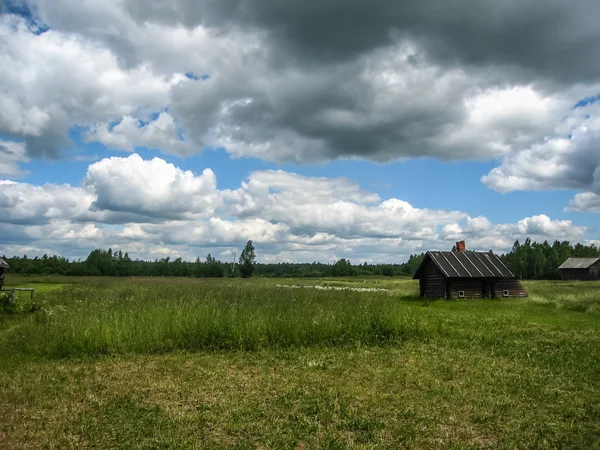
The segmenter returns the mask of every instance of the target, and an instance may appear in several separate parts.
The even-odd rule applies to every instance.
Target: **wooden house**
[[[466,251],[464,241],[457,242],[456,251],[428,251],[412,279],[419,279],[420,297],[453,299],[458,298],[488,298],[511,297],[527,297],[527,291],[521,283],[495,254],[483,252]]]
[[[576,258],[578,257],[573,257],[567,259],[563,264],[558,267],[559,272],[562,280],[596,280],[600,279],[600,258],[586,257]]]

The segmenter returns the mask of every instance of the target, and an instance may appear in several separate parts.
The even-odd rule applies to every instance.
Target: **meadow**
[[[417,283],[406,278],[290,279],[233,279],[29,277],[7,276],[10,285],[36,287],[33,300],[22,294],[15,309],[0,311],[0,447],[13,448],[469,448],[600,448],[600,283],[545,281],[527,282],[529,299],[428,301],[416,297]]]

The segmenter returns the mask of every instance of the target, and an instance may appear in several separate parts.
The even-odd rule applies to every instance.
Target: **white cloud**
[[[66,239],[95,239],[104,237],[105,232],[94,224],[90,223],[83,225],[83,227],[77,230],[70,228],[67,232],[62,235]]]
[[[47,184],[40,186],[36,186],[29,184],[0,180],[0,222],[17,225],[31,225],[46,224],[55,219],[79,220],[85,217],[89,206],[93,198],[86,190],[68,185]]]
[[[188,244],[204,246],[225,247],[243,245],[247,240],[252,239],[258,243],[268,244],[283,243],[288,239],[289,229],[284,223],[274,223],[258,218],[248,219],[226,220],[212,216],[209,220],[191,223],[187,222],[177,222],[161,225],[154,225],[149,228],[159,235],[163,241],[184,245]]]
[[[119,237],[127,239],[138,240],[145,239],[151,236],[143,230],[141,224],[137,223],[130,223],[125,225],[122,231],[118,235]]]
[[[3,222],[19,224],[45,224],[54,219],[68,219],[76,221],[93,221],[108,223],[142,222],[209,217],[221,203],[221,196],[216,187],[216,177],[211,169],[205,169],[198,177],[190,171],[184,171],[161,159],[143,160],[137,153],[125,158],[107,158],[89,166],[82,188],[65,185],[46,184],[41,186],[0,180],[0,212]]]
[[[600,194],[600,167],[596,145],[600,136],[597,105],[568,111],[582,96],[598,93],[594,58],[583,55],[593,47],[575,46],[562,58],[577,58],[568,71],[553,59],[542,57],[544,46],[557,33],[554,27],[532,37],[546,36],[533,53],[517,59],[527,46],[504,48],[513,41],[516,16],[528,21],[539,32],[537,19],[507,4],[498,9],[483,5],[474,16],[460,16],[466,34],[478,30],[482,40],[462,39],[459,33],[449,33],[444,21],[426,9],[381,3],[376,6],[327,7],[328,12],[345,17],[362,38],[356,41],[334,22],[319,36],[306,32],[311,20],[294,8],[271,11],[272,4],[249,1],[225,14],[217,3],[177,1],[168,5],[117,0],[25,0],[34,15],[50,28],[42,33],[23,18],[8,14],[0,18],[0,133],[26,141],[16,159],[0,152],[0,170],[10,178],[22,175],[18,165],[27,155],[56,157],[70,144],[68,134],[74,125],[84,128],[83,136],[111,148],[130,152],[141,146],[180,156],[189,156],[206,146],[223,147],[234,157],[253,157],[276,162],[311,163],[345,157],[378,161],[426,157],[448,160],[500,158],[500,164],[481,180],[496,191],[570,189],[581,191],[568,210],[589,211],[589,194]],[[403,222],[375,209],[338,197],[321,210],[309,203],[294,207],[299,217],[288,225],[297,231],[310,226],[329,233],[338,223],[345,235],[390,236]],[[251,188],[233,208],[252,218],[252,206],[267,203],[268,220],[278,220],[281,212],[275,196],[262,197]],[[584,23],[589,44],[599,35],[576,11],[553,3],[544,6],[546,13],[579,25],[577,34],[564,41],[577,42]],[[104,213],[106,221],[125,221],[120,201],[104,204],[113,214]],[[495,30],[492,24],[481,29],[479,17],[496,17],[502,11],[505,26]],[[138,212],[128,211],[129,221],[146,220],[139,216],[156,215],[151,205],[141,205]],[[404,237],[416,239],[432,228],[413,229],[407,224]],[[208,79],[190,80],[184,74],[190,73]],[[455,13],[440,3],[438,12]],[[417,209],[411,213],[424,216],[431,212]],[[429,22],[413,29],[425,15]],[[102,209],[102,194],[95,205]],[[573,29],[564,25],[561,34]]]
[[[96,196],[90,207],[93,211],[121,213],[143,217],[164,220],[188,217],[207,217],[212,215],[222,201],[216,187],[216,177],[211,169],[206,169],[198,176],[190,171],[184,171],[158,158],[144,160],[136,153],[126,158],[111,157],[90,165],[83,184],[88,191]]]
[[[183,85],[175,89],[174,110],[192,122],[205,124],[199,135],[206,136],[211,126],[215,126],[214,145],[224,147],[235,156],[249,156],[276,161],[308,162],[348,157],[385,161],[401,158],[429,156],[444,159],[485,159],[506,154],[543,136],[556,118],[559,111],[570,103],[565,97],[556,93],[544,94],[531,85],[496,86],[493,78],[486,72],[447,69],[427,60],[419,48],[406,40],[354,60],[333,66],[299,68],[271,72],[258,65],[253,71],[264,73],[261,79],[250,78],[234,84],[219,81],[210,86],[212,90],[198,90],[192,85]],[[196,116],[207,118],[206,105],[213,107],[212,122],[197,121]],[[185,109],[178,106],[178,94],[186,99]]]
[[[104,46],[78,35],[52,30],[39,34],[33,33],[24,20],[11,15],[3,15],[0,20],[0,132],[26,139],[28,153],[37,156],[45,154],[55,158],[68,143],[68,131],[73,125],[87,126],[99,121],[111,120],[145,109],[156,110],[166,107],[171,86],[186,78],[182,74],[172,73],[167,76],[154,75],[144,63],[128,69],[121,68],[118,57]]]
[[[0,180],[0,232],[10,248],[32,247],[47,250],[71,257],[81,257],[98,247],[127,251],[134,257],[153,258],[167,256],[166,252],[192,260],[207,253],[220,254],[227,250],[240,249],[249,238],[255,242],[260,260],[331,261],[343,257],[354,261],[401,262],[411,253],[435,249],[450,249],[456,240],[465,239],[470,249],[504,251],[510,248],[514,240],[529,237],[539,240],[567,239],[574,241],[582,240],[587,229],[566,220],[554,220],[545,215],[527,217],[515,223],[494,224],[487,217],[471,217],[465,212],[423,209],[397,198],[383,199],[345,178],[307,177],[283,171],[255,171],[237,190],[218,190],[214,173],[208,168],[199,175],[183,170],[158,158],[143,160],[137,153],[125,158],[108,158],[90,165],[82,187],[48,184],[41,186]]]
[[[563,240],[582,241],[587,228],[575,225],[571,220],[554,220],[544,214],[525,218],[515,223],[501,224],[494,224],[484,217],[467,218],[463,225],[457,223],[445,225],[439,238],[450,243],[464,239],[470,249],[502,251],[509,250],[516,239],[523,240],[528,237],[536,241],[553,240]]]
[[[566,209],[567,211],[580,212],[596,213],[600,213],[600,195],[592,192],[584,192],[576,195],[569,203],[569,205]]]
[[[4,41],[4,76],[0,88],[11,95],[4,96],[0,129],[28,139],[28,150],[32,155],[55,154],[68,143],[67,132],[72,125],[90,127],[87,137],[111,147],[131,151],[140,145],[179,155],[190,155],[206,145],[222,146],[235,157],[250,156],[272,161],[306,163],[342,158],[361,158],[379,161],[428,156],[443,159],[487,159],[508,154],[546,136],[559,112],[577,99],[575,90],[551,90],[519,79],[513,72],[490,67],[449,66],[432,58],[422,41],[398,33],[396,39],[346,59],[303,65],[301,60],[282,59],[268,33],[254,27],[211,28],[198,17],[198,11],[179,2],[164,10],[164,17],[115,0],[76,2],[69,0],[32,0],[33,9],[52,29],[37,36],[28,30],[24,20],[7,15],[0,28]],[[181,74],[210,75],[207,81],[190,81]],[[163,111],[156,120],[149,121],[150,114]],[[199,8],[210,16],[210,5]],[[587,92],[591,87],[583,85],[577,92]],[[79,20],[72,20],[75,9]]]
[[[567,104],[564,100],[555,96],[545,96],[530,86],[516,86],[507,88],[501,88],[495,87],[477,91],[465,98],[464,102],[467,113],[466,121],[461,126],[448,128],[448,134],[441,140],[440,145],[448,149],[461,147],[472,148],[471,152],[476,154],[478,147],[479,157],[501,156],[530,143],[542,136],[551,127],[559,111],[564,110]]]
[[[548,236],[560,238],[564,238],[575,235],[581,237],[586,229],[587,228],[575,226],[571,220],[552,220],[546,215],[542,214],[542,215],[533,216],[519,221],[516,226],[522,235],[539,236]],[[509,228],[514,228],[514,225]]]
[[[167,3],[114,0],[23,0],[49,29],[43,33],[25,19],[9,14],[0,17],[0,132],[5,140],[0,141],[0,175],[13,179],[25,174],[19,166],[31,157],[56,157],[70,144],[68,135],[74,126],[83,127],[83,136],[111,148],[132,152],[142,146],[185,157],[207,146],[222,146],[234,157],[254,157],[269,161],[303,163],[349,158],[383,161],[407,158],[499,160],[499,165],[481,180],[496,191],[574,189],[580,192],[569,202],[568,211],[600,212],[600,102],[570,110],[583,95],[597,95],[597,32],[592,0],[582,9],[548,1],[543,7],[516,9],[514,5],[483,2],[474,14],[458,16],[442,2],[435,7],[417,2],[379,2],[375,5],[280,6],[278,2],[233,1],[239,7],[225,8],[218,2],[179,0]],[[515,223],[495,224],[485,217],[471,217],[463,211],[430,210],[397,198],[382,198],[347,179],[306,177],[283,171],[252,172],[237,190],[219,190],[211,169],[193,174],[157,158],[146,162],[135,154],[127,158],[108,158],[91,165],[81,186],[0,182],[0,232],[14,243],[8,248],[23,249],[33,239],[40,249],[75,255],[93,246],[125,247],[149,257],[171,251],[188,257],[209,248],[234,248],[252,237],[261,247],[265,259],[284,260],[346,257],[396,261],[412,251],[450,247],[455,239],[465,238],[471,248],[507,249],[517,237],[581,239],[586,229],[542,215],[525,218]],[[315,32],[313,10],[324,25]],[[566,21],[557,27],[550,18]]]
[[[500,192],[507,192],[517,190],[533,190],[576,189],[600,194],[600,153],[597,146],[600,141],[600,107],[597,103],[585,107],[576,109],[556,124],[553,136],[544,139],[521,151],[513,153],[504,157],[500,166],[495,168],[487,175],[481,178],[484,184]]]
[[[108,147],[132,152],[138,147],[144,147],[161,150],[163,152],[178,155],[191,155],[194,151],[194,147],[188,142],[178,137],[179,129],[173,117],[166,112],[161,112],[156,119],[144,124],[140,120],[130,116],[126,116],[116,125],[111,127],[106,123],[95,124],[86,135],[88,140],[100,142]]]
[[[305,177],[281,171],[263,171],[252,173],[247,183],[243,183],[242,188],[225,193],[225,198],[230,208],[236,215],[244,217],[259,217],[277,223],[286,223],[295,235],[312,235],[319,233],[327,233],[348,238],[365,236],[378,237],[401,237],[405,239],[420,239],[423,235],[435,233],[435,224],[445,220],[457,220],[465,216],[464,212],[436,211],[414,208],[406,202],[396,199],[390,199],[382,202],[379,196],[362,190],[358,185],[342,178],[333,179]]]

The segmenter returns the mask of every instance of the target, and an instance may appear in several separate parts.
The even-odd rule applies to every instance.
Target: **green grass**
[[[55,278],[11,277],[11,283],[36,287],[35,308],[22,297],[19,313],[0,318],[0,447],[213,448],[600,448],[600,283],[528,282],[529,300],[424,301],[415,297],[416,283],[407,279],[240,280]],[[380,292],[277,287],[276,284],[387,289]]]
[[[237,284],[217,286],[213,284],[122,284],[74,285],[47,292],[38,304],[39,310],[18,327],[4,335],[5,346],[12,353],[46,357],[74,357],[104,354],[161,353],[176,350],[225,350],[317,345],[336,346],[347,344],[372,345],[410,338],[422,334],[417,315],[387,293],[365,294],[351,291],[321,291],[313,289],[288,289]]]

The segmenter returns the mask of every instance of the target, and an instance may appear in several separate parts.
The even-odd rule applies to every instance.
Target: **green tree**
[[[332,276],[352,276],[354,273],[354,269],[350,261],[343,258],[335,262],[332,269]]]
[[[205,276],[210,277],[215,277],[220,278],[224,277],[224,267],[222,263],[210,255],[212,254],[208,254],[206,258],[206,263]]]
[[[255,269],[255,250],[251,239],[246,244],[240,256],[239,261],[239,270],[242,278],[247,278],[251,276]]]

